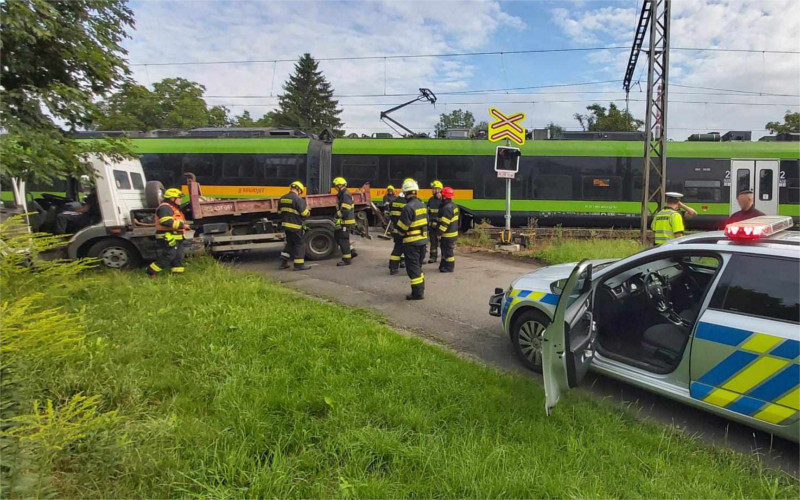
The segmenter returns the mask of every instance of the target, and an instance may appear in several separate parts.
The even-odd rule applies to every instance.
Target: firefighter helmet
[[[299,190],[301,193],[305,192],[305,186],[298,180],[291,183],[290,188],[294,188]]]
[[[387,191],[391,190],[392,191],[396,190],[395,189],[393,185],[390,185],[386,187]]]
[[[338,177],[334,179],[332,184],[335,186],[345,185],[346,186],[347,185],[347,181],[342,177]]]
[[[449,187],[444,187],[442,191],[442,196],[443,198],[452,199],[454,196],[454,192],[453,188],[448,186]]]
[[[431,188],[437,188],[441,189],[444,187],[442,183],[438,180],[434,180],[431,184]]]
[[[413,192],[419,191],[419,187],[417,183],[414,179],[408,178],[403,182],[402,189],[404,193]]]
[[[172,199],[181,198],[183,194],[181,190],[176,188],[172,188],[165,190],[163,194],[163,198],[166,200]]]

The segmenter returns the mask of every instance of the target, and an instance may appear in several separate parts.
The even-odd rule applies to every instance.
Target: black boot
[[[406,297],[406,300],[422,300],[424,299],[424,295],[415,295],[413,292],[412,294],[408,294]]]
[[[285,260],[281,259],[280,267],[278,268],[283,269],[287,269],[291,267],[291,266],[287,260]]]
[[[399,273],[399,269],[390,269],[390,275],[397,275]]]
[[[301,264],[303,265],[297,265],[294,267],[294,271],[307,270],[311,268],[312,267],[306,264]]]
[[[351,265],[351,261],[349,260],[344,260],[337,263],[337,267],[343,266],[347,266]]]

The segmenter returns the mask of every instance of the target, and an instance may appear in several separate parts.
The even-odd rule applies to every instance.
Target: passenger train
[[[329,191],[331,179],[342,175],[353,189],[369,182],[373,198],[381,200],[389,184],[399,186],[405,178],[412,177],[425,187],[436,178],[455,189],[455,200],[474,221],[486,219],[501,225],[505,209],[505,183],[494,171],[495,144],[484,139],[394,139],[348,138],[322,139],[292,130],[260,129],[201,129],[177,134],[146,134],[152,137],[131,137],[149,180],[158,180],[168,187],[183,185],[187,171],[195,174],[206,195],[216,197],[276,197],[284,194],[292,180],[301,179],[312,193]],[[642,190],[643,143],[639,141],[591,140],[535,140],[523,145],[519,171],[512,184],[512,224],[523,227],[534,219],[539,226],[618,227],[639,227]],[[685,193],[684,202],[696,209],[699,216],[687,222],[690,229],[718,228],[736,207],[736,193],[747,188],[754,189],[757,208],[764,212],[785,215],[800,219],[800,143],[792,142],[668,142],[667,190]],[[431,194],[428,189],[419,193],[424,200]]]

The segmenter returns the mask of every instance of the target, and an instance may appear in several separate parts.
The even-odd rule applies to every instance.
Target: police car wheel
[[[534,310],[529,310],[524,312],[516,318],[512,326],[511,337],[514,348],[520,360],[527,368],[538,372],[542,372],[542,356],[541,343],[542,335],[549,323],[548,318],[541,312]]]

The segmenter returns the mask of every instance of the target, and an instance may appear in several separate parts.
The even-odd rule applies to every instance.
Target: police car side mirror
[[[560,296],[563,292],[564,287],[569,279],[565,278],[564,278],[551,283],[550,288],[553,293]]]

